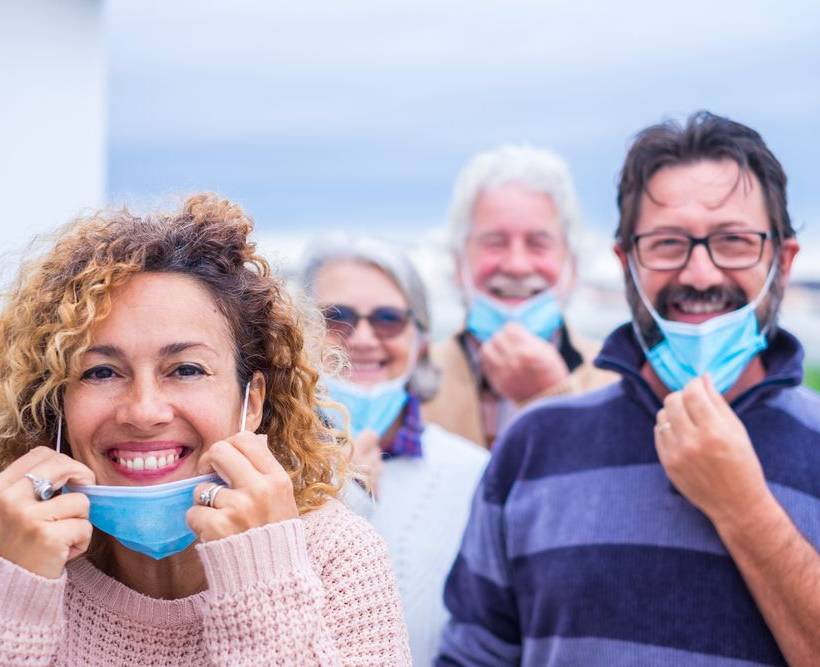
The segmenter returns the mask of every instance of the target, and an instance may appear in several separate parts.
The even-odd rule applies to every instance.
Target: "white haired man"
[[[431,349],[433,361],[442,371],[442,383],[436,398],[425,405],[424,418],[489,448],[495,437],[522,406],[538,398],[586,391],[616,379],[613,374],[594,368],[590,362],[597,352],[597,346],[569,333],[562,312],[576,279],[576,261],[571,240],[579,224],[579,206],[566,162],[554,153],[525,146],[507,145],[475,156],[460,173],[454,189],[450,213],[451,242],[455,258],[457,275],[468,311],[463,330]]]

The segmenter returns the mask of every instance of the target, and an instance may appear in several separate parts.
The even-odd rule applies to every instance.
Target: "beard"
[[[712,304],[721,300],[736,310],[748,304],[750,300],[740,287],[731,285],[712,287],[706,290],[700,290],[684,285],[668,285],[659,292],[653,305],[658,314],[665,319],[669,319],[669,314],[672,304],[682,301],[697,302]],[[648,350],[663,340],[663,333],[640,297],[631,272],[627,271],[625,275],[625,289],[627,302],[632,316],[633,323],[642,337]],[[767,294],[756,309],[756,313],[759,330],[766,330],[766,337],[769,342],[777,332],[779,312],[784,290],[780,280],[780,268],[778,263]]]

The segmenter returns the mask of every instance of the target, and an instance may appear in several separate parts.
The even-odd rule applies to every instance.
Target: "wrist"
[[[754,496],[751,500],[745,499],[741,502],[734,501],[731,507],[724,507],[706,513],[725,543],[732,543],[738,540],[753,539],[753,536],[769,534],[781,523],[784,517],[784,511],[768,487],[764,485],[763,489]]]
[[[310,570],[310,562],[307,553],[303,523],[299,518],[265,525],[221,539],[199,544],[196,548],[204,567],[210,590],[216,594],[226,593],[251,587],[260,583],[291,575],[295,571]]]

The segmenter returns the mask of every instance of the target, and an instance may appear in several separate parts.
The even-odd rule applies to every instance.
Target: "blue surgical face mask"
[[[210,474],[172,482],[147,486],[114,486],[104,485],[64,486],[65,491],[84,493],[90,500],[89,521],[98,529],[112,536],[127,548],[159,560],[183,551],[195,541],[196,536],[187,524],[186,513],[194,505],[193,490],[199,484],[207,482],[223,483],[217,475]],[[246,427],[250,382],[245,388],[240,431],[244,431]],[[58,429],[58,452],[60,448],[61,429]]]
[[[406,387],[407,376],[367,387],[358,385],[332,377],[325,377],[324,382],[331,398],[345,406],[350,414],[350,429],[354,437],[368,429],[376,432],[380,437],[384,435],[402,411],[409,397]],[[338,429],[344,426],[343,416],[337,410],[328,409],[324,411]]]
[[[90,522],[98,529],[112,536],[127,548],[159,560],[184,550],[194,542],[196,537],[187,524],[186,513],[193,505],[193,490],[200,483],[221,481],[218,476],[212,474],[151,486],[115,486],[97,485],[65,487],[67,491],[84,493],[90,500]]]
[[[510,322],[516,322],[534,335],[544,340],[551,340],[562,323],[562,309],[563,305],[561,295],[565,294],[571,275],[570,265],[567,261],[563,266],[558,279],[555,285],[513,306],[498,301],[482,293],[476,291],[469,266],[463,265],[461,279],[469,299],[466,323],[466,329],[482,343],[488,340]]]
[[[483,344],[510,322],[517,322],[534,335],[545,340],[550,340],[561,325],[562,321],[561,307],[552,290],[546,290],[515,306],[509,306],[482,294],[477,294],[472,297],[467,315],[466,328]]]
[[[634,329],[648,361],[662,382],[672,391],[678,391],[694,378],[709,373],[716,388],[723,393],[733,386],[750,361],[767,346],[766,329],[760,331],[756,314],[756,309],[768,292],[775,273],[775,263],[773,263],[763,287],[755,299],[739,309],[710,319],[700,324],[677,322],[662,318],[648,300],[637,278],[637,272],[630,256],[629,268],[639,296],[661,331],[663,339],[651,348],[647,347],[637,324],[633,322]]]

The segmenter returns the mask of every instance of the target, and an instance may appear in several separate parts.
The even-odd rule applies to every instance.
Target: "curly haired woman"
[[[64,230],[46,256],[23,267],[0,316],[0,665],[404,665],[410,662],[404,622],[385,546],[371,529],[336,500],[349,452],[319,416],[315,366],[321,331],[312,332],[312,320],[293,303],[248,239],[252,224],[239,207],[209,194],[189,198],[180,213],[139,218],[123,211],[77,220]]]

